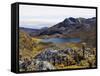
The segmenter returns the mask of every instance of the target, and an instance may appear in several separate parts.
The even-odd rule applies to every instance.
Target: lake
[[[42,39],[43,42],[48,42],[59,43],[72,42],[80,42],[81,41],[80,38],[50,38],[48,39]]]

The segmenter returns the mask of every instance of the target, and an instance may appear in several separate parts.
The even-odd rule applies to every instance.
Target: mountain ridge
[[[96,17],[88,18],[78,18],[68,17],[70,18],[65,18],[63,21],[56,24],[51,27],[47,28],[37,29],[23,28],[20,29],[24,31],[25,31],[31,35],[31,36],[35,36],[48,35],[53,35],[57,34],[66,35],[75,34],[79,34],[79,32],[86,32],[87,30],[87,32],[92,30],[95,29],[96,23]]]

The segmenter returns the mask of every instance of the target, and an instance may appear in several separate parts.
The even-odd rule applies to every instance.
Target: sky
[[[66,18],[72,17],[77,18],[81,17],[85,18],[89,18],[96,17],[96,10],[94,9],[82,8],[66,7],[59,7],[45,6],[29,5],[20,5],[19,8],[19,26],[21,27],[32,28],[36,29],[40,29],[44,27],[50,27],[60,22],[61,22]]]

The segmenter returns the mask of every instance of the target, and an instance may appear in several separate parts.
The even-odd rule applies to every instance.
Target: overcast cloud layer
[[[39,29],[43,27],[50,27],[57,23],[61,22],[62,21],[66,18],[72,17],[76,18],[80,17],[87,18],[96,17],[96,11],[95,9],[81,8],[64,7],[60,7],[44,6],[28,5],[20,5],[19,14],[19,23],[20,27],[34,28]]]

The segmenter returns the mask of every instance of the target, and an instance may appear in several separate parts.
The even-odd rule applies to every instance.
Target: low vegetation
[[[19,38],[20,36],[19,41],[19,67],[20,71],[31,71],[44,70],[43,64],[39,64],[36,62],[42,62],[40,61],[39,60],[38,54],[39,55],[43,53],[43,57],[44,54],[46,58],[45,58],[41,61],[43,62],[43,60],[48,62],[49,63],[56,69],[68,69],[85,68],[91,68],[96,67],[96,50],[95,46],[88,44],[90,43],[92,39],[89,39],[91,40],[87,42],[87,39],[86,42],[84,41],[84,44],[83,42],[77,43],[68,43],[54,44],[50,42],[42,42],[41,39],[35,38],[36,37],[31,37],[26,33],[22,31],[19,32]],[[54,51],[56,50],[58,52],[55,54],[50,54]],[[46,54],[45,52],[49,52],[49,56],[47,55]],[[48,69],[44,69],[47,70],[53,70],[49,68],[46,68]],[[52,49],[51,53],[50,51],[50,49]],[[86,39],[84,37],[83,41],[84,40]],[[39,59],[43,58],[40,56],[41,58]],[[89,47],[92,46],[94,47]],[[48,56],[47,58],[46,55],[47,56]],[[49,59],[48,57],[49,57],[50,57]],[[41,68],[42,66],[42,70]]]

